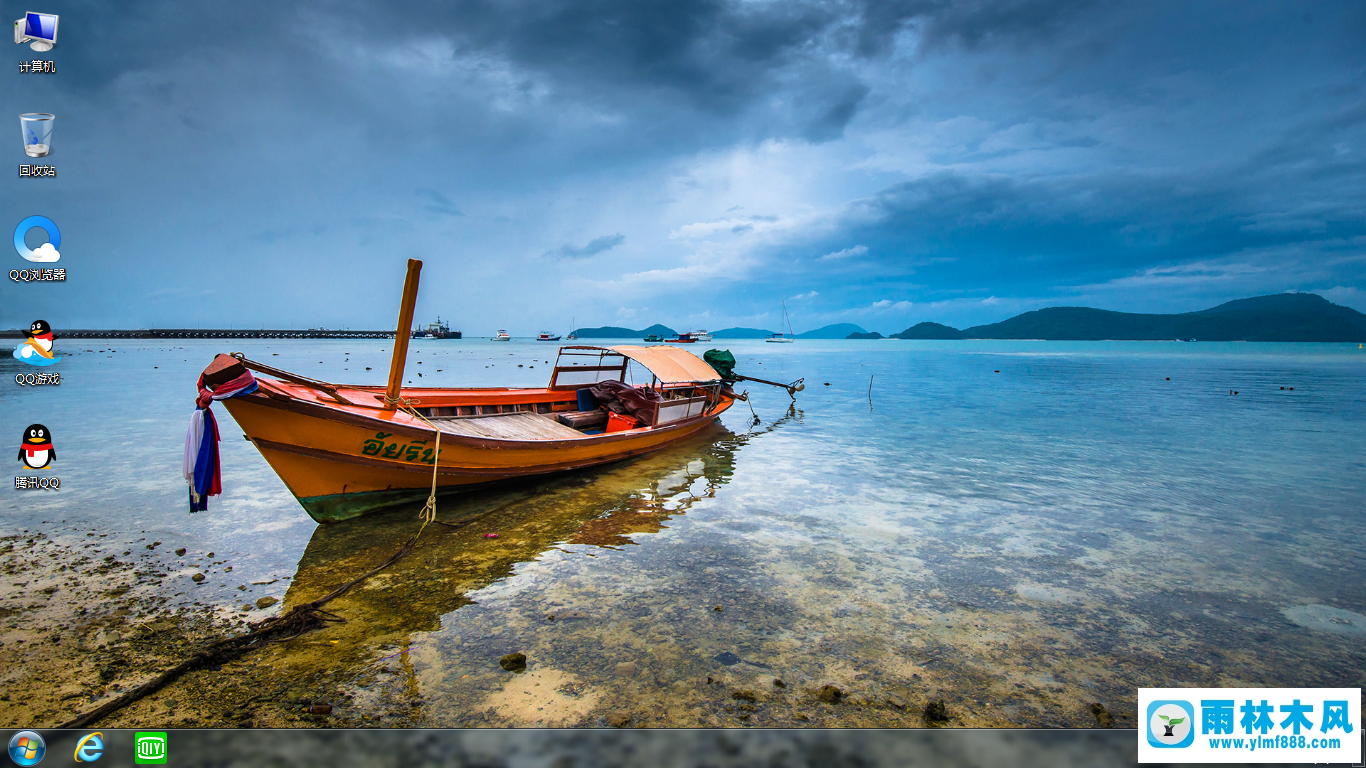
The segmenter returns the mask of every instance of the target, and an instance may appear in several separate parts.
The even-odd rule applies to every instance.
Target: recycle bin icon
[[[49,155],[55,116],[47,113],[29,113],[20,115],[21,125],[24,141],[24,149],[27,156],[34,157],[43,157]]]

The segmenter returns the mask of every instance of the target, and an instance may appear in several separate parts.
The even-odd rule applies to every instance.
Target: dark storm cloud
[[[612,235],[607,235],[595,238],[580,248],[567,243],[556,249],[546,252],[546,256],[555,258],[576,259],[585,259],[609,251],[622,243],[626,237],[620,233]]]
[[[1302,288],[1362,285],[1366,275],[1366,170],[1361,162],[1346,162],[1315,149],[1343,127],[1342,121],[1330,120],[1317,135],[1294,131],[1304,142],[1292,150],[1278,143],[1285,172],[1275,173],[1274,163],[1248,161],[1215,172],[1148,174],[1117,172],[1060,178],[981,177],[947,172],[894,186],[854,205],[850,219],[862,222],[842,229],[828,244],[855,242],[867,245],[867,256],[835,265],[851,275],[877,275],[854,292],[870,302],[889,297],[930,302],[963,295],[1028,300],[1041,296],[1057,296],[1051,303],[1079,303],[1067,296],[1087,296],[1094,303],[1174,310],[1197,308],[1240,296]],[[814,242],[807,258],[828,274],[830,257]],[[946,319],[942,312],[922,307],[915,319]],[[1360,297],[1349,289],[1336,300],[1359,304]]]
[[[575,98],[619,107],[646,91],[681,101],[689,109],[709,115],[735,115],[772,96],[778,72],[796,72],[808,86],[796,131],[834,137],[853,114],[867,89],[825,61],[828,47],[840,44],[827,34],[863,18],[820,3],[739,3],[704,0],[658,3],[605,0],[586,2],[415,2],[387,11],[378,4],[306,3],[285,5],[247,1],[229,5],[144,3],[118,7],[98,5],[83,10],[81,31],[73,33],[70,67],[91,73],[72,85],[85,91],[111,88],[130,73],[144,73],[187,61],[246,65],[270,88],[293,82],[316,88],[315,97],[347,89],[345,78],[331,78],[321,57],[334,42],[358,48],[413,45],[431,37],[450,41],[452,57],[470,60],[497,56],[534,77],[544,77]],[[143,85],[161,98],[173,98],[177,85],[151,77]],[[131,30],[150,45],[137,45],[117,30]],[[224,79],[235,74],[229,65],[221,71]]]
[[[1278,218],[1266,227],[1266,190],[1241,187],[1242,175],[1197,180],[1182,176],[1155,179],[1126,173],[1079,179],[981,179],[948,173],[891,187],[863,204],[878,223],[849,231],[850,239],[871,244],[894,265],[904,254],[908,268],[919,258],[953,256],[935,268],[916,267],[922,276],[929,270],[952,274],[954,281],[1005,286],[1022,293],[1064,283],[1095,283],[1163,263],[1272,251],[1291,244],[1326,247],[1366,235],[1362,194],[1319,204],[1305,218]],[[1359,171],[1352,178],[1366,184]]]
[[[710,312],[705,327],[765,312],[785,297],[805,295],[805,316],[862,321],[850,309],[982,299],[972,323],[996,320],[1015,302],[1082,301],[1160,311],[1198,308],[1204,301],[1286,289],[1323,290],[1366,310],[1366,93],[1366,11],[1360,3],[966,2],[911,0],[821,2],[434,0],[392,6],[341,0],[278,4],[249,0],[238,3],[84,3],[64,10],[57,76],[9,78],[4,87],[20,110],[58,113],[54,157],[64,172],[53,184],[0,187],[9,209],[52,216],[62,227],[71,317],[54,325],[259,321],[307,326],[387,324],[402,275],[389,262],[422,253],[430,310],[485,319],[517,303],[531,313],[622,312],[622,285],[636,308],[689,280],[705,279],[709,289],[670,302],[671,311]],[[5,293],[1,326],[60,311],[46,292]],[[499,278],[520,266],[530,277],[502,287]]]
[[[887,54],[899,33],[913,29],[923,47],[932,48],[954,44],[977,47],[996,40],[1029,40],[1046,39],[1062,30],[1068,21],[1082,16],[1093,3],[1084,0],[1076,2],[1059,2],[1055,0],[1005,0],[982,2],[947,0],[871,0],[860,3],[855,25],[858,52],[866,57]]]
[[[450,42],[450,57],[466,60],[504,59],[525,73],[527,90],[544,77],[569,99],[617,108],[638,103],[642,91],[714,122],[719,117],[737,118],[757,105],[774,113],[751,128],[769,135],[792,135],[819,142],[838,138],[869,92],[869,87],[836,60],[846,55],[875,59],[887,55],[897,33],[914,28],[928,46],[956,39],[972,46],[999,35],[1024,36],[1050,29],[1078,7],[1073,4],[908,2],[837,4],[814,2],[745,3],[716,0],[646,3],[627,0],[487,2],[408,2],[390,12],[375,4],[314,2],[284,5],[250,0],[229,5],[145,3],[85,7],[69,53],[70,67],[85,76],[60,84],[86,93],[115,87],[131,75],[160,100],[186,96],[172,79],[148,74],[190,62],[218,67],[221,87],[236,77],[255,76],[266,88],[307,89],[321,105],[361,84],[325,60],[332,45],[356,49],[411,45],[436,37]],[[725,124],[707,126],[702,133],[713,134]]]

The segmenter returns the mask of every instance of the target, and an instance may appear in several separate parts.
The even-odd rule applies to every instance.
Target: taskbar
[[[78,730],[9,730],[10,758],[17,765],[66,765],[97,762],[99,768],[146,765],[171,765],[189,768],[222,768],[272,766],[322,766],[334,768],[369,766],[514,768],[520,766],[648,766],[652,768],[679,766],[806,768],[813,766],[873,768],[913,765],[1044,766],[1048,767],[1134,765],[1136,733],[1133,729],[1062,730],[928,728],[911,730],[621,729],[295,729],[90,729]]]

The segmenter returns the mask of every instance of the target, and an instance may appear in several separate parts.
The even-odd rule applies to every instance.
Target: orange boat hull
[[[377,390],[370,388],[341,388],[336,391],[351,403],[332,402],[327,395],[279,381],[258,378],[261,389],[256,394],[221,401],[312,518],[319,522],[338,522],[388,507],[419,501],[428,497],[435,469],[437,492],[450,492],[511,479],[550,474],[614,462],[657,450],[707,427],[734,402],[724,396],[710,412],[664,426],[569,438],[528,440],[475,437],[441,431],[439,453],[434,429],[403,411],[384,411],[373,405]],[[478,407],[490,409],[567,410],[562,390],[404,390],[402,397],[419,399],[423,407]]]

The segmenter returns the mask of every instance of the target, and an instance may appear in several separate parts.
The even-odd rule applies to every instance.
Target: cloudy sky
[[[1366,4],[1359,2],[938,2],[430,0],[384,6],[380,2],[50,2],[43,10],[61,15],[56,75],[5,75],[5,101],[17,112],[55,112],[52,162],[59,178],[4,182],[3,204],[13,222],[41,213],[60,225],[66,285],[3,285],[0,327],[21,327],[40,316],[56,327],[393,327],[406,258],[425,260],[418,320],[442,316],[470,335],[599,325],[775,328],[785,299],[798,332],[838,321],[890,333],[927,319],[963,327],[1054,304],[1179,313],[1246,296],[1300,289],[1366,311]],[[24,163],[17,130],[11,157]],[[12,252],[7,270],[28,265]]]

